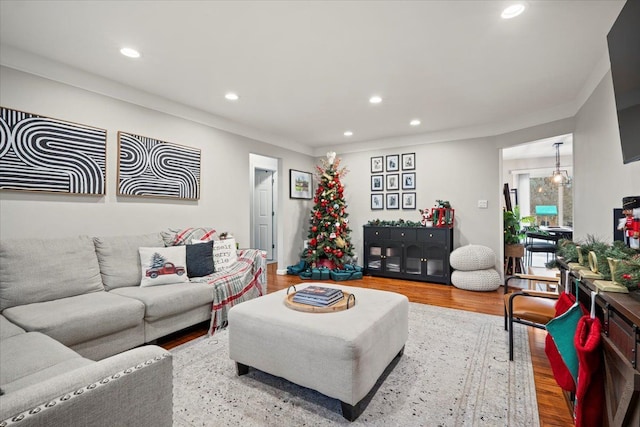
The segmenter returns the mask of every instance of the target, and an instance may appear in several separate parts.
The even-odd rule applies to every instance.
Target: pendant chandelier
[[[559,185],[568,185],[571,183],[571,179],[567,171],[568,170],[560,170],[560,147],[564,142],[557,142],[553,144],[556,150],[555,155],[555,169],[552,174],[551,178],[553,182]]]

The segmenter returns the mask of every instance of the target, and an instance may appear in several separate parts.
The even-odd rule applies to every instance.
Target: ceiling
[[[561,157],[572,157],[573,149],[573,134],[566,134],[521,144],[503,149],[502,154],[503,160],[529,159],[538,158],[543,158],[547,157],[555,159],[556,151],[556,147],[554,144],[559,143],[558,150]]]
[[[582,102],[581,91],[606,54],[606,35],[625,1],[530,1],[524,14],[508,21],[499,17],[508,1],[60,1],[0,1],[0,6],[0,63],[89,89],[139,103],[172,104],[185,108],[186,116],[204,115],[219,121],[222,128],[279,145],[320,153],[331,147],[340,151],[349,146],[374,146],[376,141],[418,140],[424,142],[465,134],[480,136],[502,133],[575,115]],[[128,59],[118,52],[124,46],[134,47],[142,52],[140,59]],[[231,102],[223,97],[229,91],[237,92],[241,99]],[[368,100],[373,95],[382,96],[382,103],[373,106]],[[408,125],[413,118],[422,120],[419,126]],[[347,130],[354,132],[350,138],[342,134]]]

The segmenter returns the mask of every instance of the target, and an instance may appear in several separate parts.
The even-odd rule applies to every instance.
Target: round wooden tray
[[[298,311],[316,313],[327,313],[345,310],[354,306],[356,300],[354,295],[343,290],[343,299],[336,303],[330,306],[324,307],[313,306],[311,305],[294,302],[293,299],[295,292],[288,294],[285,298],[285,305],[290,308]]]

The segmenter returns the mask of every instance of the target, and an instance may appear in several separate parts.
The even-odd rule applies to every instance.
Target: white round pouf
[[[450,266],[456,270],[469,271],[482,270],[495,267],[495,254],[491,248],[480,245],[474,245],[470,244],[456,249],[450,254]]]
[[[498,289],[502,284],[500,274],[493,268],[471,271],[465,271],[457,270],[452,272],[451,281],[454,286],[461,289],[476,291],[492,291]]]

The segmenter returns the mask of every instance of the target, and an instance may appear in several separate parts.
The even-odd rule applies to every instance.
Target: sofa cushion
[[[0,315],[0,340],[13,336],[20,334],[25,333],[24,329],[21,328],[7,320],[4,316]]]
[[[3,313],[10,321],[28,331],[41,332],[68,346],[72,346],[133,327],[141,323],[144,316],[145,308],[141,302],[131,298],[127,298],[103,291],[63,299],[14,307],[7,309]]]
[[[0,356],[0,385],[5,393],[11,392],[42,381],[51,377],[95,362],[82,358],[79,354],[53,339],[43,334],[35,332],[31,332],[18,335],[2,340]]]
[[[451,267],[457,270],[467,271],[482,270],[494,267],[496,262],[495,258],[495,254],[491,248],[480,245],[474,245],[470,244],[456,249],[450,254],[450,260],[449,260]]]
[[[185,246],[176,246],[174,247],[143,247],[139,248],[139,253],[141,268],[141,278],[140,287],[152,286],[175,283],[188,282],[188,278],[186,270],[186,250]]]
[[[202,283],[180,283],[149,287],[136,287],[120,288],[111,292],[113,293],[141,301],[146,308],[145,320],[152,321],[176,314],[181,313],[208,303],[212,303],[214,294],[213,286]]]
[[[205,276],[214,273],[213,250],[213,241],[186,245],[186,252],[187,274],[189,278]]]
[[[141,272],[138,247],[155,247],[165,246],[160,233],[139,235],[128,236],[94,237],[94,242],[103,283],[105,288],[109,290],[125,286],[139,286],[140,282]]]
[[[10,307],[52,300],[100,291],[104,291],[93,241],[87,235],[78,237],[57,239],[13,239],[0,241],[0,311]]]

